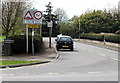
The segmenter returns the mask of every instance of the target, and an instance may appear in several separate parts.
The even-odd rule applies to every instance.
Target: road
[[[62,50],[58,51],[60,55],[59,59],[55,60],[52,62],[45,64],[32,66],[22,67],[10,69],[9,68],[5,69],[2,70],[2,80],[5,81],[118,81],[118,53],[117,51],[113,51],[108,49],[94,46],[85,44],[78,42],[74,42],[75,50],[73,51],[66,50]],[[54,40],[54,38],[52,38],[53,45],[55,45]],[[44,37],[44,41],[46,41],[49,39],[45,38]]]

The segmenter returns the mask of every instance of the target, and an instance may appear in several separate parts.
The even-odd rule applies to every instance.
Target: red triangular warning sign
[[[32,15],[29,11],[25,14],[24,19],[33,19]]]

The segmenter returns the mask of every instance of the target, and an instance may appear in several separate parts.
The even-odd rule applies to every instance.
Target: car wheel
[[[69,49],[72,51],[75,49],[73,48]]]

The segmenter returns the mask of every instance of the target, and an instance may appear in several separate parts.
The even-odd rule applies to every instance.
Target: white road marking
[[[100,72],[87,72],[90,74],[98,74],[102,72]]]
[[[120,60],[117,59],[112,57],[107,57],[109,58],[116,61],[120,61]],[[100,53],[98,54],[105,57],[106,55]]]
[[[120,61],[120,60],[116,59],[112,57],[109,57],[113,60]]]
[[[59,73],[47,73],[50,74],[55,74],[53,75],[57,74],[56,75]]]
[[[105,57],[106,55],[99,53],[98,54]]]
[[[10,75],[8,76],[12,75],[11,76],[15,74],[2,74],[3,76]]]
[[[116,61],[120,61],[120,60],[116,59],[112,57],[107,57],[109,58]],[[106,57],[108,56],[101,53],[96,53],[102,56]],[[87,50],[90,52],[94,52],[96,51]]]

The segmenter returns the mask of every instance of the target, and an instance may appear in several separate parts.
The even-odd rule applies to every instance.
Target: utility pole
[[[47,26],[49,27],[49,48],[51,48],[51,40],[52,30],[52,26],[51,13],[52,9],[50,8],[52,8],[51,3],[50,1],[47,6],[46,4],[47,9],[46,12],[48,12],[49,20],[48,24],[49,23],[51,23],[51,26]]]

